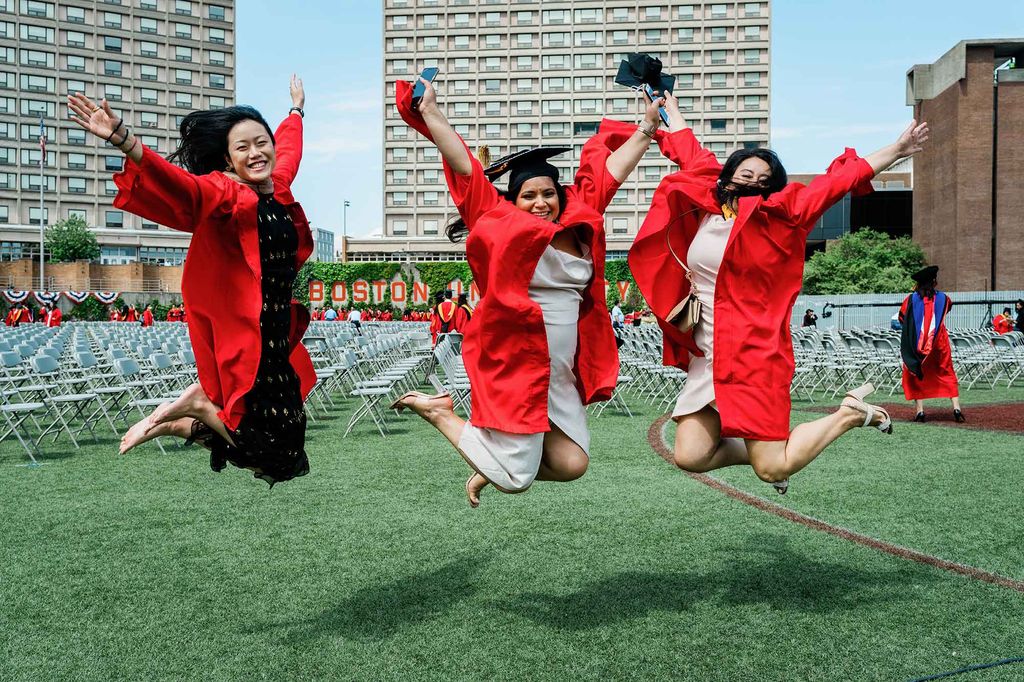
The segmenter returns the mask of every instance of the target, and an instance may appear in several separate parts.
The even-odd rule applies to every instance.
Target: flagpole
[[[44,185],[45,181],[44,170],[46,157],[45,134],[44,120],[41,115],[40,120],[40,148],[41,152],[40,165],[40,280],[39,285],[41,291],[46,291],[45,280],[45,226]]]

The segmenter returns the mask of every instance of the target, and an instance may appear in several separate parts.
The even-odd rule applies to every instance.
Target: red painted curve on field
[[[704,474],[684,472],[693,479],[742,503],[797,524],[853,542],[899,558],[912,561],[967,577],[1024,593],[1024,581],[996,574],[979,568],[946,560],[908,548],[870,537],[800,513],[743,491],[720,480]],[[673,461],[673,450],[667,446],[663,437],[663,429],[671,415],[664,415],[654,422],[648,431],[648,441],[655,452],[669,463]]]

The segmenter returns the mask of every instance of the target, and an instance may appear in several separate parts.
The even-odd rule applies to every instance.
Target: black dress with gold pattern
[[[290,347],[292,284],[297,272],[295,263],[298,245],[298,239],[292,220],[283,206],[270,194],[260,194],[257,216],[261,267],[262,310],[260,315],[261,347],[260,361],[254,384],[245,397],[246,411],[236,430],[232,432],[233,446],[204,427],[201,434],[204,444],[211,448],[211,469],[221,471],[228,462],[238,467],[252,470],[255,476],[272,484],[308,474],[309,466],[304,447],[306,417],[301,397],[299,380],[289,360]]]

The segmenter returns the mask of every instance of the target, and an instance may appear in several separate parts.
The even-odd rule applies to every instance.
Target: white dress
[[[573,370],[577,346],[579,311],[582,295],[593,277],[594,266],[587,246],[582,259],[560,251],[549,245],[542,254],[530,283],[528,294],[542,309],[550,359],[550,376],[547,407],[549,421],[565,433],[589,455],[590,436],[586,421],[586,413],[576,386],[576,380]],[[537,474],[543,452],[544,433],[518,434],[474,426],[471,422],[466,422],[458,448],[491,483],[504,490],[523,490],[531,485]]]
[[[701,321],[693,335],[695,344],[704,353],[704,357],[698,357],[691,354],[685,383],[678,397],[672,416],[677,417],[698,412],[710,404],[716,410],[712,366],[713,354],[714,298],[717,276],[735,220],[715,214],[709,214],[702,222],[689,248],[686,261],[691,271],[697,296],[701,303]]]

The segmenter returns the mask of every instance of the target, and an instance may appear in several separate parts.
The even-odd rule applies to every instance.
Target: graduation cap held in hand
[[[509,189],[510,193],[528,179],[541,176],[549,177],[557,183],[559,176],[558,170],[548,162],[549,158],[571,151],[569,147],[538,147],[517,152],[503,157],[483,169],[485,176],[493,182],[506,173],[510,172],[509,183]]]
[[[621,62],[614,82],[635,89],[643,89],[644,85],[649,85],[651,89],[660,93],[667,91],[672,92],[676,78],[662,72],[662,62],[658,59],[643,53],[632,53]]]

